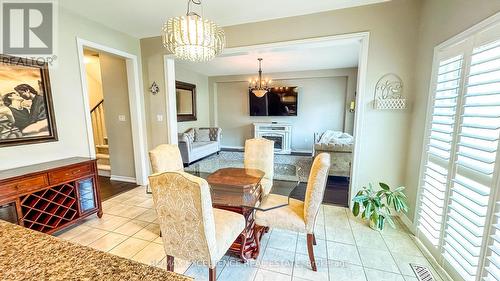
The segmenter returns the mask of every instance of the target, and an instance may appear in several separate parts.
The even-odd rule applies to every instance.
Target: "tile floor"
[[[353,217],[346,208],[324,205],[321,210],[320,217],[316,230],[317,244],[314,248],[319,271],[314,272],[310,269],[307,252],[305,235],[292,232],[274,229],[264,236],[262,250],[258,259],[242,264],[234,257],[226,255],[217,268],[217,280],[224,281],[240,280],[251,281],[302,281],[306,280],[355,281],[417,281],[408,263],[414,263],[427,266],[432,269],[436,280],[441,280],[429,262],[428,262],[400,222],[395,230],[389,227],[381,233],[372,230],[358,219]],[[67,240],[147,264],[166,268],[165,254],[159,234],[159,227],[153,207],[151,195],[146,195],[144,187],[138,187],[103,202],[104,215],[100,220],[94,215],[78,225],[55,235]],[[176,259],[175,271],[193,277],[197,280],[207,280],[207,268]]]

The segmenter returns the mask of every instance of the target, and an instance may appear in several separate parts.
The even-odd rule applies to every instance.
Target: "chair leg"
[[[173,272],[174,270],[174,258],[173,256],[167,255],[167,271],[169,271]]]
[[[308,253],[311,265],[313,271],[317,271],[314,254],[313,247],[314,234],[307,234],[307,245]]]
[[[312,234],[313,238],[313,245],[316,246],[317,245],[315,235],[314,233]]]
[[[209,268],[209,281],[216,281],[216,267],[212,268]]]

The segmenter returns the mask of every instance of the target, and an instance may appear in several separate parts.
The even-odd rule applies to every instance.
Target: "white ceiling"
[[[224,53],[211,61],[202,63],[197,62],[195,63],[177,60],[176,63],[181,67],[187,69],[209,76],[236,75],[257,73],[258,69],[258,57],[263,58],[262,66],[264,78],[268,72],[269,73],[344,68],[353,67],[357,67],[358,63],[360,42],[355,39],[341,39],[343,40],[328,41],[309,43],[298,43],[289,45],[285,47],[257,47],[250,49],[241,50],[237,49],[226,49]]]
[[[138,38],[150,37],[159,35],[163,24],[169,17],[184,15],[186,12],[187,0],[59,0],[59,5],[76,13],[105,25],[111,28],[122,31]],[[337,9],[383,2],[391,0],[270,0],[203,0],[203,15],[222,26],[226,26],[239,24],[314,13]]]

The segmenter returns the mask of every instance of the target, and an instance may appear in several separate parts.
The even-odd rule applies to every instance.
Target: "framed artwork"
[[[177,119],[178,122],[189,121],[197,121],[196,112],[196,85],[184,82],[176,81],[176,97]]]
[[[0,55],[0,147],[30,144],[44,142],[57,141],[57,135],[55,119],[53,108],[49,74],[47,63],[28,59],[4,55]]]

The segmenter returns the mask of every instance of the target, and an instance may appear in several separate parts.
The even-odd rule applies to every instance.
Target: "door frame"
[[[227,48],[223,51],[223,54],[246,52],[259,48],[282,47],[298,44],[324,42],[351,39],[359,40],[360,46],[358,62],[358,70],[356,92],[358,93],[355,100],[356,102],[353,133],[354,137],[354,145],[350,184],[349,189],[349,208],[351,205],[352,199],[355,195],[360,187],[359,176],[360,172],[359,167],[360,156],[364,153],[362,149],[361,140],[366,125],[364,121],[364,117],[367,105],[370,95],[367,90],[366,79],[367,81],[368,57],[370,32],[358,32],[348,34],[336,35],[295,40],[284,41],[266,44],[258,44],[239,47]],[[167,132],[169,143],[177,143],[177,121],[175,101],[175,61],[172,55],[164,55],[164,66],[165,82],[167,90],[166,101],[167,113]],[[214,112],[213,121],[213,126],[217,126],[217,114]],[[215,105],[217,96],[214,95],[213,100]],[[213,112],[214,108],[209,109]]]
[[[84,47],[118,56],[125,59],[126,65],[127,76],[132,138],[133,144],[135,172],[135,179],[128,179],[140,185],[146,185],[148,182],[148,159],[146,151],[147,141],[147,134],[145,124],[145,120],[144,103],[141,88],[141,75],[137,56],[117,49],[77,37],[76,39],[80,70],[86,126],[87,128],[87,139],[90,157],[95,158],[96,156],[91,117],[90,111],[88,87],[84,59]]]

